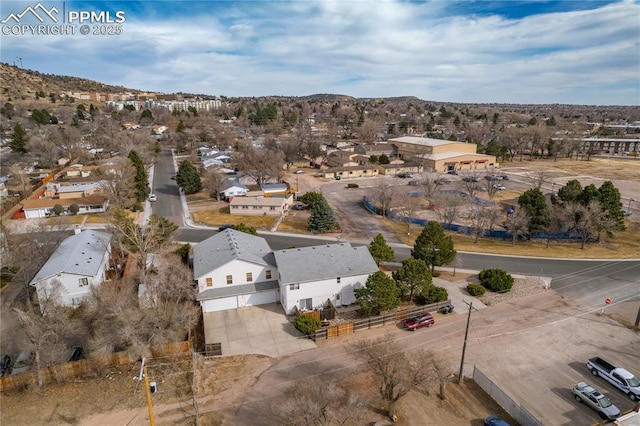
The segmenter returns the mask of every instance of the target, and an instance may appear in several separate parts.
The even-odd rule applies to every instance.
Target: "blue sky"
[[[640,2],[631,0],[615,1],[386,1],[364,0],[334,1],[156,1],[40,1],[47,11],[55,6],[60,11],[125,12],[120,35],[79,34],[57,35],[10,34],[22,25],[39,23],[27,13],[18,23],[12,18],[2,25],[0,61],[24,67],[46,73],[76,76],[142,90],[198,93],[229,96],[306,95],[317,93],[337,93],[359,97],[416,96],[425,100],[451,102],[506,103],[550,103],[640,105]],[[0,20],[37,5],[38,1],[1,1]]]

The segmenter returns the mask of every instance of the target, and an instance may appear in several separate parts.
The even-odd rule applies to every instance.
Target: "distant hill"
[[[21,68],[4,63],[0,63],[0,79],[3,97],[11,97],[18,98],[21,96],[32,96],[36,93],[42,92],[47,96],[51,93],[58,93],[70,91],[77,92],[99,92],[108,93],[129,92],[136,93],[141,91],[120,86],[114,86],[105,84],[91,80],[75,77],[41,73],[40,72]]]

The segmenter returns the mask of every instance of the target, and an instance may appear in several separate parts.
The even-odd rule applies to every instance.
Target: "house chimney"
[[[81,229],[79,225],[75,225],[74,230],[74,235],[80,234],[81,233]]]

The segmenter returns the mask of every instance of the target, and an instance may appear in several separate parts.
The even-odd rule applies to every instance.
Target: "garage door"
[[[264,304],[273,303],[277,302],[277,292],[278,291],[274,290],[262,292],[241,296],[239,297],[245,301],[243,305],[241,300],[240,304],[242,306],[248,306]]]
[[[205,301],[203,305],[203,313],[225,310],[238,308],[237,299],[234,295],[234,297],[210,300]]]

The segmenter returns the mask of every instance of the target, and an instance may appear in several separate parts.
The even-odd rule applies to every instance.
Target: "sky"
[[[424,100],[437,102],[627,105],[640,105],[640,0],[604,1],[575,0],[557,1],[503,1],[317,0],[273,1],[263,0],[223,1],[160,0],[150,1],[1,1],[0,6],[0,61],[40,72],[80,77],[139,90],[170,93],[177,92],[230,96],[301,96],[328,93],[370,98],[412,95]],[[89,12],[83,22],[79,21],[80,12]]]

